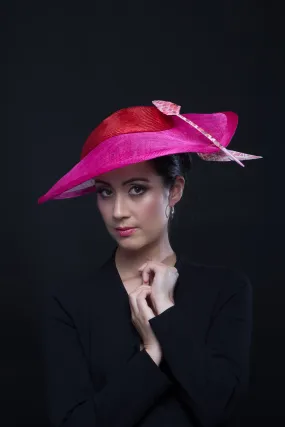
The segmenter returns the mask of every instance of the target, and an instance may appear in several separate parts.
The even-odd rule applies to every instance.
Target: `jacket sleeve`
[[[45,297],[43,316],[43,346],[45,387],[48,417],[51,426],[56,427],[62,426],[67,427],[130,427],[140,420],[162,394],[172,385],[167,376],[159,368],[145,350],[140,351],[130,359],[114,377],[101,390],[95,390],[78,336],[76,328],[70,316],[56,296],[52,295]]]
[[[241,403],[247,392],[250,355],[252,324],[252,288],[247,276],[240,272],[235,271],[235,275],[221,293],[218,308],[213,316],[206,338],[197,336],[197,326],[191,322],[191,316],[187,313],[174,305],[149,321],[162,349],[163,357],[170,369],[171,377],[177,388],[176,392],[191,413],[197,420],[198,424],[204,427],[217,426],[226,421],[233,415],[238,403]]]

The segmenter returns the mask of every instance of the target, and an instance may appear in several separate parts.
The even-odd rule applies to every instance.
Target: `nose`
[[[127,211],[127,205],[125,199],[124,200],[123,196],[117,196],[115,199],[113,210],[113,215],[114,219],[117,219],[128,216]]]

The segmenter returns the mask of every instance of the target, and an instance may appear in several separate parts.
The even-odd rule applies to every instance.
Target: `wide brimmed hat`
[[[249,160],[258,159],[263,157],[234,151],[226,149],[234,134],[238,123],[238,116],[233,112],[221,112],[209,114],[200,114],[194,113],[180,114],[180,106],[166,101],[153,101],[154,106],[138,106],[121,109],[104,119],[90,134],[83,146],[79,162],[51,187],[49,191],[38,199],[39,204],[51,200],[77,197],[96,191],[95,178],[100,175],[109,171],[162,156],[179,153],[195,153],[202,159],[208,161],[236,161],[239,165],[244,166],[240,160]]]

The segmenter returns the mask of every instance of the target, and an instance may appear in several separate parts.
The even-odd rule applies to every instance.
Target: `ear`
[[[185,185],[185,180],[183,176],[177,176],[170,192],[169,199],[169,205],[172,206],[173,206],[180,201],[181,197],[182,198]]]

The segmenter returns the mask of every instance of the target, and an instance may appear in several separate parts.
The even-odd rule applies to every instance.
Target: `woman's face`
[[[117,241],[119,245],[126,248],[137,249],[156,240],[167,231],[167,226],[168,220],[165,214],[166,208],[169,202],[169,191],[163,187],[162,178],[156,174],[150,162],[145,161],[108,172],[95,178],[97,198],[97,205],[107,229],[113,238]],[[126,237],[120,236],[115,227],[136,227],[135,232]],[[169,207],[166,213],[169,214]],[[131,182],[124,182],[131,180]]]

